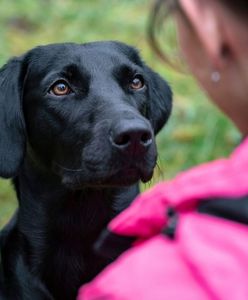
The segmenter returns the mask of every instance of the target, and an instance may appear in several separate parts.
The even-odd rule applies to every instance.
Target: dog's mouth
[[[131,164],[123,168],[115,170],[88,172],[82,169],[72,169],[66,168],[56,163],[56,173],[60,175],[62,179],[62,183],[67,187],[74,190],[78,189],[82,189],[88,187],[95,187],[99,188],[110,187],[115,187],[128,186],[136,183],[140,180],[145,183],[152,179],[153,174],[153,170],[156,164],[153,164],[148,167],[141,164]]]
[[[121,170],[115,174],[111,176],[105,180],[106,184],[113,185],[124,186],[133,184],[139,181],[140,180],[145,183],[152,179],[153,173],[153,168],[150,170],[145,169],[136,167],[131,167],[131,166],[123,170]]]

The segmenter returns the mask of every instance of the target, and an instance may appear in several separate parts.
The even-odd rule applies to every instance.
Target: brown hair
[[[160,59],[169,65],[177,69],[177,68],[173,62],[168,58],[166,53],[162,50],[161,45],[160,45],[158,40],[158,36],[162,27],[163,23],[168,16],[174,11],[179,8],[178,3],[178,1],[174,0],[156,0],[153,4],[149,18],[147,31],[148,41],[153,51],[157,54]]]

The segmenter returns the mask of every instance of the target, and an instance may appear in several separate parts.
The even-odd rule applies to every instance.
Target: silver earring
[[[221,77],[220,73],[219,72],[215,70],[215,72],[214,70],[211,74],[211,81],[214,83],[218,83],[220,81]]]

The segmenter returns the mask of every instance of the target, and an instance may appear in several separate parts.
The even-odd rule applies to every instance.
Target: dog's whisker
[[[160,179],[162,177],[163,178],[164,176],[164,172],[160,166],[160,162],[158,162],[160,161],[156,162],[156,168],[158,171],[158,175]]]

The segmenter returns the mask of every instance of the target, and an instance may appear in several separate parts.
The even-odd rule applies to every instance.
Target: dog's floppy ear
[[[25,148],[25,128],[24,119],[22,111],[22,92],[23,78],[24,76],[22,58],[14,58],[0,69],[0,176],[7,178],[15,176],[23,159]]]
[[[162,128],[168,119],[170,115],[172,107],[172,92],[168,84],[160,75],[156,73],[148,67],[146,67],[146,73],[148,77],[149,83],[149,102],[147,107],[146,116],[150,121],[154,129],[155,134],[159,132]]]

